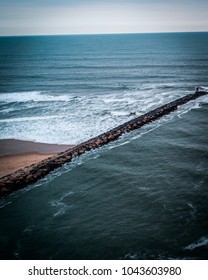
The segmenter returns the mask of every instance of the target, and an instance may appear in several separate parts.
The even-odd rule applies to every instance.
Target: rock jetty
[[[4,177],[0,178],[0,197],[5,196],[13,192],[37,181],[42,178],[50,172],[64,164],[71,161],[74,158],[85,153],[87,151],[98,148],[111,142],[116,140],[123,134],[139,128],[177,109],[177,107],[186,103],[199,97],[207,94],[208,92],[202,90],[197,88],[195,94],[190,94],[171,102],[157,108],[147,113],[122,124],[109,131],[80,144],[72,148],[58,154],[58,155],[39,162],[28,167],[17,171]]]

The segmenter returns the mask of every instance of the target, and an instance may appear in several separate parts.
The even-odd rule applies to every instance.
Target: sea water
[[[51,173],[40,181],[1,200],[0,205],[0,259],[9,259],[200,259],[207,258],[208,231],[208,175],[207,171],[208,163],[208,98],[205,96],[180,107],[175,112],[139,129],[124,135],[114,142],[101,148],[87,153]],[[194,91],[196,85],[208,86],[208,33],[165,33],[163,34],[141,34],[9,37],[0,37],[0,139],[11,138],[61,144],[77,144],[157,107]]]

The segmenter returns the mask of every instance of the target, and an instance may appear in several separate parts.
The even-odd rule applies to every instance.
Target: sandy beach
[[[13,139],[0,139],[0,177],[2,177],[21,169],[38,162],[44,159],[57,155],[57,154],[66,150],[74,146],[75,145],[59,145],[55,144],[39,143],[31,141],[25,141]]]

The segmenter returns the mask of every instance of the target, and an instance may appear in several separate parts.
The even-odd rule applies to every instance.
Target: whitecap
[[[126,116],[130,115],[130,112],[124,111],[111,111],[111,114],[114,116]]]
[[[10,103],[13,102],[28,102],[32,101],[37,102],[41,102],[64,101],[68,101],[73,97],[71,97],[67,95],[57,95],[47,94],[40,91],[27,91],[23,92],[19,92],[5,93],[1,93],[0,96],[0,102]]]
[[[35,121],[40,120],[44,120],[57,119],[64,118],[64,116],[58,115],[54,115],[52,116],[41,116],[25,117],[20,117],[9,119],[4,119],[0,120],[0,123],[4,123],[4,122],[6,123],[21,122]]]
[[[14,106],[20,110],[14,116],[6,115],[5,119],[0,119],[0,138],[12,138],[42,142],[62,144],[77,144],[90,139],[115,127],[133,118],[176,99],[176,97],[184,96],[184,92],[169,92],[165,90],[159,91],[144,91],[135,89],[124,94],[116,93],[101,95],[87,96],[83,95],[79,98],[75,98],[70,95],[53,96],[47,93],[35,92],[31,92],[31,99],[29,94],[23,94],[23,100],[20,93],[17,93],[17,97],[11,93],[5,95],[6,99],[10,97],[20,101],[25,100],[46,100],[50,101],[57,100],[71,100],[72,97],[80,102],[57,102],[53,104],[44,104],[42,107],[35,103],[25,103],[23,108],[18,104]],[[169,118],[176,116],[180,117],[191,109],[200,107],[201,102],[207,102],[207,97],[203,96],[195,101],[179,107]],[[31,109],[28,116],[28,108],[31,104],[35,105]],[[168,120],[164,116],[159,124]]]

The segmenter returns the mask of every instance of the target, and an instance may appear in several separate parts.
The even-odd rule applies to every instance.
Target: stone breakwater
[[[116,140],[123,134],[139,128],[177,109],[178,106],[186,103],[199,97],[207,94],[208,92],[204,91],[197,91],[193,94],[190,94],[164,105],[157,108],[145,114],[131,120],[123,124],[118,126],[111,130],[87,141],[80,144],[72,148],[60,153],[56,156],[43,160],[36,164],[34,164],[25,168],[3,177],[0,180],[0,196],[6,196],[14,191],[24,187],[37,181],[42,178],[50,172],[64,164],[71,161],[74,158],[85,153],[87,151],[98,148],[112,141]]]

